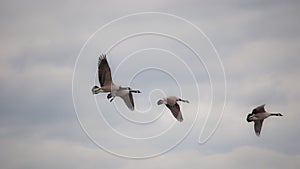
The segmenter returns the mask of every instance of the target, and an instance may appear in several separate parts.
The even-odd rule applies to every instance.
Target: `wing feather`
[[[172,106],[168,104],[165,105],[170,109],[170,110],[175,118],[179,121],[181,121],[179,122],[183,121],[183,119],[180,109],[180,107],[177,102],[176,104]]]
[[[134,109],[134,102],[133,97],[131,92],[128,93],[128,94],[121,96],[121,97],[129,109],[133,111]]]
[[[98,66],[98,76],[99,82],[101,86],[110,86],[112,83],[111,71],[107,61],[106,56],[105,54],[104,54],[99,57]]]
[[[260,113],[264,113],[265,111],[264,106],[266,105],[264,104],[260,106],[259,106],[252,110],[252,113],[255,114]]]
[[[254,129],[257,136],[260,136],[261,129],[263,124],[263,120],[257,120],[259,121],[255,121],[254,124]]]

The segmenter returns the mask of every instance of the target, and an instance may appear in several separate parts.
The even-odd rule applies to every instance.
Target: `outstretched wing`
[[[264,106],[266,105],[264,104],[260,106],[259,106],[252,110],[252,113],[255,114],[260,113],[264,113],[265,111]]]
[[[112,83],[111,71],[107,61],[106,56],[105,54],[104,54],[99,57],[98,66],[98,76],[99,82],[101,86],[110,86]]]
[[[128,94],[121,96],[121,97],[129,109],[133,111],[134,109],[134,104],[133,97],[131,92],[128,93]]]
[[[175,118],[179,121],[182,122],[183,120],[182,114],[181,113],[180,108],[177,102],[175,105],[171,106],[168,104],[165,105],[170,109],[170,110]]]
[[[257,136],[260,136],[261,129],[263,124],[263,120],[257,120],[259,121],[255,121],[254,124],[254,129]]]

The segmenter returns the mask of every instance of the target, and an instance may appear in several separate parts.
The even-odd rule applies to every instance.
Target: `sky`
[[[300,141],[298,117],[300,94],[299,86],[300,62],[300,44],[299,1],[258,0],[248,1],[229,0],[225,1],[168,0],[88,1],[34,1],[1,0],[0,5],[0,42],[1,46],[0,55],[0,167],[4,169],[29,169],[42,168],[83,169],[104,168],[108,169],[163,168],[251,168],[284,168],[295,169],[300,167]],[[113,80],[117,84],[141,90],[141,94],[134,94],[135,110],[131,112],[119,97],[112,102],[107,101],[106,94],[92,95],[91,88],[97,84],[97,63],[100,53],[107,53],[107,59],[112,71]],[[267,118],[264,122],[260,137],[256,137],[252,123],[247,123],[245,118],[253,108],[266,103],[266,110],[272,112],[281,112],[284,116]],[[179,103],[185,120],[179,124],[164,105],[156,105],[157,100],[168,95],[174,95],[187,99],[190,103]]]

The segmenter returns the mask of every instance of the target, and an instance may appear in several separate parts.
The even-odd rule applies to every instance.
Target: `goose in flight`
[[[253,109],[251,114],[248,114],[246,119],[248,123],[249,122],[254,122],[254,129],[257,136],[260,136],[260,134],[264,119],[265,119],[271,116],[284,116],[280,113],[272,113],[266,112],[264,108],[265,104],[262,105],[257,107]]]
[[[121,97],[129,109],[133,111],[134,109],[134,102],[133,98],[132,93],[142,93],[138,90],[133,90],[129,87],[124,87],[117,85],[114,84],[112,80],[110,67],[109,66],[105,54],[103,54],[99,57],[98,64],[98,79],[101,87],[95,86],[91,89],[93,94],[104,93],[109,93],[106,98],[111,100],[109,101],[112,102],[116,96]]]
[[[184,100],[178,97],[174,96],[170,96],[166,97],[162,99],[161,99],[156,103],[159,105],[164,104],[169,108],[173,115],[178,121],[182,122],[183,120],[183,119],[182,112],[181,114],[179,103],[178,105],[177,101],[181,101],[186,103],[190,103],[189,102],[188,100]]]

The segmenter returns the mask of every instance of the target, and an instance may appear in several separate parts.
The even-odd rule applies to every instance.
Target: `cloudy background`
[[[239,1],[235,0],[211,2],[154,0],[148,1],[0,1],[1,40],[0,72],[0,149],[0,168],[86,168],[115,168],[119,169],[140,168],[220,168],[300,168],[300,141],[298,117],[300,94],[299,89],[299,73],[300,33],[299,13],[300,1]],[[125,67],[120,66],[119,74],[115,74],[116,82],[123,84],[129,83],[133,87],[143,90],[142,95],[135,95],[137,109],[143,111],[153,104],[150,112],[142,114],[134,112],[130,114],[121,101],[116,99],[114,104],[109,104],[103,95],[82,97],[90,93],[90,88],[94,82],[93,76],[98,52],[106,51],[117,36],[112,36],[111,39],[104,38],[107,46],[90,45],[92,50],[88,50],[78,63],[87,63],[86,68],[76,72],[76,75],[87,76],[86,81],[75,82],[77,100],[85,109],[75,112],[72,95],[72,77],[77,57],[86,40],[99,28],[112,20],[128,14],[145,11],[153,11],[170,13],[187,19],[199,27],[213,42],[220,55],[225,69],[227,84],[227,98],[225,110],[222,120],[213,136],[204,144],[198,144],[199,135],[202,130],[205,137],[213,130],[221,113],[224,90],[222,74],[214,74],[220,71],[220,66],[216,60],[216,56],[200,53],[208,67],[214,82],[214,104],[204,130],[203,125],[210,109],[210,84],[208,76],[202,64],[194,61],[195,57],[190,57],[182,54],[179,45],[170,40],[152,38],[154,44],[170,44],[161,47],[175,53],[188,64],[196,77],[196,82],[176,69],[177,62],[164,66],[180,83],[183,93],[177,93],[177,87],[172,88],[167,85],[175,83],[169,75],[145,72],[130,82],[121,76]],[[112,126],[130,136],[136,134],[141,137],[147,137],[157,133],[160,129],[172,125],[170,132],[149,144],[117,139],[108,130],[102,129],[93,126],[97,121],[90,116],[95,106],[91,99],[100,105],[102,114]],[[127,155],[148,155],[165,149],[169,140],[173,145],[187,131],[194,120],[195,113],[199,113],[193,128],[184,140],[173,149],[162,155],[147,159],[137,160],[118,157],[99,148],[83,131],[77,119],[77,114],[82,121],[91,126],[97,142],[115,152]],[[156,99],[163,95],[168,94],[180,95],[190,100],[191,104],[183,105],[185,121],[179,125],[163,107],[154,106]],[[253,124],[248,124],[245,120],[246,115],[254,106],[267,103],[266,110],[283,112],[284,116],[279,118],[271,118],[265,121],[261,137],[256,137],[253,130]],[[125,56],[136,50],[148,47],[158,47],[150,43],[139,43],[138,37],[135,42],[128,41],[118,46],[119,50],[112,51],[109,62],[114,72],[124,57],[119,53],[128,52]],[[136,129],[128,122],[123,122],[115,112],[121,112],[132,119],[141,121],[158,115],[163,112],[160,119],[151,125],[141,125],[145,130]],[[136,58],[130,71],[135,72],[139,65],[155,63],[151,59],[140,61]],[[128,22],[121,30],[136,30],[145,20],[138,22]],[[188,35],[189,31],[183,30],[182,39],[195,44],[197,39],[194,34]],[[200,98],[191,90],[195,85],[199,86]],[[151,52],[170,57],[170,53],[153,50]],[[150,54],[146,52],[141,54],[140,58],[146,59]],[[162,31],[180,31],[175,28],[170,30],[162,26]],[[199,46],[205,45],[203,38]],[[143,42],[147,41],[147,37],[143,37]],[[200,106],[200,110],[192,111]],[[146,80],[153,81],[151,85]]]

